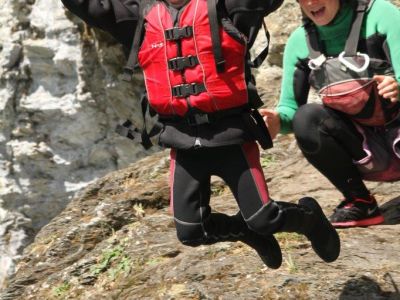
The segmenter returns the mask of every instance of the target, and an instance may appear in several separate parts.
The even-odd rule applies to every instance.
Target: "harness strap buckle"
[[[176,71],[180,71],[186,68],[190,68],[195,66],[199,64],[199,61],[197,57],[198,56],[194,56],[190,55],[186,57],[179,57],[173,58],[168,61],[168,65],[169,69]]]
[[[326,60],[326,58],[324,54],[322,54],[317,57],[309,60],[308,65],[311,70],[319,69]]]
[[[186,26],[181,28],[179,27],[175,27],[165,30],[165,36],[166,40],[173,40],[171,41],[178,40],[184,38],[191,37],[193,34],[193,30],[192,26]]]
[[[188,84],[184,84],[178,85],[172,87],[172,95],[179,98],[184,98],[191,95],[196,95],[206,91],[205,85],[202,83],[192,83]]]

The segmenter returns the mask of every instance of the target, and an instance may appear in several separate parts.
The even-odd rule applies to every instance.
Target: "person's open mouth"
[[[313,16],[313,17],[317,18],[323,16],[325,11],[325,7],[323,7],[317,10],[312,10],[311,13]]]

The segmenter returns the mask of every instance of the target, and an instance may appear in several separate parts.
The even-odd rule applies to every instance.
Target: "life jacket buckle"
[[[186,68],[190,68],[195,66],[200,63],[199,62],[197,56],[194,56],[190,55],[186,57],[179,57],[173,58],[168,61],[168,65],[169,69],[176,71],[181,71]]]
[[[186,26],[181,28],[179,27],[175,27],[165,30],[165,36],[166,40],[171,40],[173,41],[178,40],[184,38],[191,37],[193,34],[193,30],[192,26]]]
[[[206,90],[204,84],[202,83],[191,83],[189,84],[185,84],[177,85],[172,87],[172,95],[178,98],[183,98],[187,97],[191,95],[197,95]]]

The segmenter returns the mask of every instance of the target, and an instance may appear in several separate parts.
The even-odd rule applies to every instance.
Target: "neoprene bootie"
[[[293,203],[283,202],[277,202],[280,207],[283,219],[283,222],[279,232],[294,232],[303,234],[310,240],[312,247],[318,256],[326,262],[332,262],[336,260],[340,253],[340,239],[336,231],[324,214],[320,206],[316,200],[310,197],[305,197],[299,200],[298,205]]]
[[[228,216],[224,214],[216,213],[211,214],[205,225],[208,236],[208,243],[212,243],[220,241],[240,241],[246,244],[255,250],[265,265],[272,269],[276,269],[280,267],[282,263],[282,255],[280,247],[273,235],[261,235],[249,229],[240,212],[233,216]]]
[[[234,216],[242,225],[241,234],[238,239],[255,250],[261,259],[268,267],[273,269],[277,269],[281,266],[282,260],[282,253],[279,244],[273,235],[262,235],[255,232],[249,229],[240,212],[239,212]]]

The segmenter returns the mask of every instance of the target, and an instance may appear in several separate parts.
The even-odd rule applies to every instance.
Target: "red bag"
[[[319,92],[321,98],[324,105],[347,114],[355,121],[363,125],[370,126],[382,126],[393,120],[399,113],[398,105],[392,103],[388,100],[381,97],[378,93],[376,81],[370,78],[356,78],[332,83],[322,88]]]

